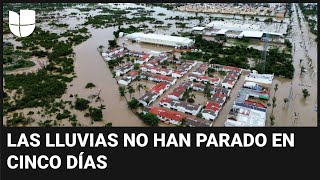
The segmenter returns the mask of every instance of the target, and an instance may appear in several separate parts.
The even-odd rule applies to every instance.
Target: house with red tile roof
[[[211,120],[212,121],[216,119],[221,109],[221,108],[218,103],[211,101],[209,101],[204,108],[201,113],[203,118],[207,120]]]
[[[166,123],[172,123],[170,124],[180,125],[182,121],[182,120],[187,118],[187,115],[179,112],[170,110],[165,108],[155,107],[151,107],[147,109],[148,112],[154,114],[162,121]]]
[[[159,104],[164,107],[172,109],[195,116],[196,115],[201,111],[202,105],[194,104],[178,100],[172,99],[168,97],[163,97]]]
[[[139,99],[138,101],[145,106],[146,106],[150,105],[153,102],[159,97],[168,89],[169,89],[170,85],[169,83],[164,82],[160,82],[153,87],[140,98]]]
[[[174,90],[167,96],[172,99],[179,100],[181,98],[182,98],[183,95],[186,90],[192,87],[193,83],[190,81],[186,81],[181,83],[180,82],[179,86],[174,89]]]
[[[146,54],[142,54],[144,55],[139,56],[137,60],[135,60],[135,63],[137,63],[141,65],[147,62],[151,59],[152,55],[150,54],[144,53]]]
[[[123,77],[118,81],[119,84],[127,86],[129,84],[134,80],[136,79],[139,73],[138,71],[131,71],[129,72]]]

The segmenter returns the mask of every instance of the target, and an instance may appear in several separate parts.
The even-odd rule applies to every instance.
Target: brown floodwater
[[[301,30],[298,24],[297,13],[299,13],[301,18],[302,16],[301,10],[294,5],[293,8],[294,11],[292,15],[293,16],[291,41],[293,44],[293,64],[295,68],[294,78],[292,80],[276,77],[274,80],[269,103],[275,94],[277,101],[274,110],[275,122],[275,126],[317,126],[317,113],[316,109],[317,105],[317,71],[316,73],[317,65],[317,44],[315,41],[315,36],[309,32],[309,28],[307,24],[308,23],[301,19]],[[302,93],[302,89],[307,89],[311,95],[305,99]],[[308,72],[301,74],[301,66],[305,67]],[[289,103],[285,104],[283,100],[285,98],[291,99]],[[274,91],[275,84],[280,85],[276,93]],[[311,60],[309,64],[308,58],[309,56]],[[302,63],[300,65],[300,59],[303,59]],[[290,97],[291,88],[292,90],[292,94]],[[313,68],[309,65],[313,65]],[[270,109],[269,114],[270,115],[271,111]]]
[[[85,112],[70,110],[72,113],[77,115],[78,122],[83,126],[103,126],[108,122],[112,122],[113,126],[145,126],[141,120],[127,107],[127,103],[124,97],[121,97],[118,91],[118,86],[107,65],[103,60],[97,50],[98,45],[102,45],[108,48],[108,40],[114,39],[113,32],[119,27],[112,27],[101,29],[88,28],[93,37],[79,45],[74,47],[75,57],[75,71],[76,77],[68,86],[67,92],[63,95],[62,99],[74,101],[76,97],[70,98],[70,94],[76,94],[80,97],[88,99],[89,95],[96,94],[101,90],[100,96],[104,102],[94,102],[92,99],[91,106],[97,107],[102,103],[107,107],[103,110],[103,121],[91,124],[91,119],[84,117]],[[302,21],[302,26],[301,31],[298,25],[296,11],[294,5],[292,37],[293,49],[293,63],[296,70],[292,80],[277,77],[274,79],[270,101],[271,101],[274,94],[274,89],[275,83],[279,85],[277,92],[276,91],[277,105],[273,111],[275,118],[275,126],[317,126],[317,120],[315,108],[317,104],[317,44],[314,40],[315,36],[309,32],[306,22]],[[195,13],[168,10],[160,7],[147,7],[139,5],[126,3],[115,6],[122,9],[129,7],[143,7],[147,10],[155,10],[153,15],[156,19],[164,21],[165,24],[172,23],[171,27],[166,29],[156,28],[156,33],[170,34],[172,33],[190,31],[190,28],[176,28],[175,24],[176,20],[165,20],[165,18],[172,16],[185,16],[183,17],[195,16]],[[69,14],[73,11],[82,15],[78,17],[58,18],[58,22],[70,24],[70,28],[74,29],[79,26],[85,21],[83,17],[88,14],[93,15],[98,14],[101,10],[93,10],[89,12],[81,12],[74,8],[59,11],[60,14]],[[214,122],[214,126],[223,126],[229,111],[232,105],[238,91],[242,85],[244,77],[242,75],[231,93],[231,97],[224,106],[218,117]],[[169,47],[159,46],[128,42],[125,38],[118,38],[118,45],[124,44],[130,49],[140,51],[168,51],[174,49]],[[280,32],[285,29],[290,19],[284,18],[284,24],[259,22],[260,25],[270,31]],[[202,23],[207,24],[209,16],[218,17],[223,17],[227,20],[234,21],[233,19],[244,20],[241,16],[198,13],[207,19]],[[50,31],[60,33],[65,31],[55,28],[51,28],[44,23],[44,28]],[[302,65],[307,68],[307,73],[300,75],[300,59],[303,59]],[[288,97],[292,86],[292,98],[290,103],[284,104],[283,99]],[[308,89],[310,96],[305,99],[302,96],[302,88]],[[199,20],[188,20],[188,26],[195,26],[199,24]],[[145,84],[149,88],[153,87],[153,82],[141,80],[139,83]],[[204,100],[200,93],[196,93],[196,103],[200,103]],[[71,126],[67,119],[59,122],[60,126]],[[97,86],[91,89],[86,89],[85,86],[89,81]],[[143,23],[153,29],[154,24],[147,23]],[[36,114],[32,116],[36,119],[41,119],[40,115]],[[308,57],[310,57],[313,68],[309,66]],[[175,86],[172,86],[165,94],[170,93]],[[139,94],[136,92],[131,96],[138,98]],[[30,112],[29,108],[21,111],[25,113]],[[160,12],[166,14],[166,16],[157,16]],[[152,104],[157,105],[161,97]],[[144,95],[144,90],[141,90],[140,96]],[[243,21],[251,22],[248,17]],[[271,109],[269,106],[268,111],[270,117]],[[36,122],[30,126],[38,126]],[[184,77],[177,82],[177,84],[184,79]],[[131,84],[135,87],[138,83]],[[125,96],[129,99],[129,93]],[[162,124],[160,126],[169,126]],[[299,9],[298,13],[302,14]],[[127,27],[127,24],[122,27]],[[295,111],[297,116],[294,116]],[[268,119],[268,125],[270,124]]]

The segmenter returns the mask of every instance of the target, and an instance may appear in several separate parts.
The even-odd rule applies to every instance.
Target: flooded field
[[[146,126],[128,107],[126,99],[120,96],[118,89],[118,84],[97,50],[98,46],[103,45],[106,49],[108,46],[108,40],[114,40],[113,32],[118,30],[118,26],[100,29],[96,29],[88,26],[88,30],[92,35],[88,40],[73,48],[75,53],[74,70],[76,76],[68,86],[66,93],[61,97],[65,101],[75,101],[74,95],[85,98],[100,92],[101,102],[94,102],[92,99],[90,105],[97,107],[102,104],[106,106],[103,112],[103,121],[91,124],[90,118],[84,116],[84,112],[68,109],[73,113],[77,115],[78,122],[83,126],[102,126],[111,121],[113,126]],[[317,126],[317,114],[316,110],[317,104],[317,44],[314,40],[314,35],[309,32],[306,21],[301,20],[301,29],[298,24],[297,13],[302,17],[302,12],[294,7],[291,41],[293,45],[293,62],[295,69],[294,78],[291,80],[278,77],[274,78],[270,101],[271,101],[274,95],[277,99],[276,106],[273,111],[275,118],[275,126]],[[174,11],[159,7],[152,7],[125,3],[127,4],[111,5],[109,6],[125,9],[129,7],[142,7],[146,10],[154,10],[152,16],[159,20],[164,21],[164,24],[174,24],[169,28],[153,28],[154,24],[144,23],[151,29],[155,29],[155,33],[168,34],[183,32],[189,32],[191,28],[178,28],[175,24],[176,20],[167,20],[166,18],[178,16],[187,17],[194,17],[196,13],[190,12],[186,12]],[[99,14],[100,10],[92,10],[88,12],[81,12],[76,8],[72,8],[57,12],[61,15],[68,15],[71,13],[79,13],[79,16],[65,18],[63,17],[56,19],[60,23],[67,23],[71,29],[75,29],[81,26],[85,21],[85,16]],[[243,84],[244,78],[242,74],[231,94],[230,99],[227,101],[215,122],[213,126],[223,126],[228,113],[231,108],[237,93]],[[130,42],[123,38],[117,38],[117,44],[126,46],[131,50],[148,52],[153,51],[169,51],[173,49],[169,47],[150,45]],[[205,20],[200,23],[199,20],[188,20],[188,27],[191,27],[208,23],[209,16],[218,17],[222,17],[229,21],[239,21],[252,22],[251,17],[246,17],[222,14],[217,14],[199,13],[198,16],[204,16]],[[287,28],[288,18],[284,18],[282,23],[273,23],[269,24],[262,22],[256,22],[269,31],[280,32]],[[148,81],[142,80],[133,82],[132,85],[135,89],[139,83],[146,85],[147,88],[139,93],[137,90],[131,96],[137,98],[143,95],[145,91],[153,87],[155,83]],[[37,65],[27,69],[19,69],[10,73],[33,72],[41,67],[40,60],[47,64],[46,59],[31,59]],[[205,98],[202,93],[196,92],[191,92],[196,95],[195,103],[205,105]],[[51,32],[63,32],[63,29],[55,28],[50,28],[47,23],[43,23],[40,27]],[[30,111],[41,111],[41,108],[34,108],[15,111],[26,114]],[[163,97],[174,89],[179,82],[186,80],[187,74],[165,93]],[[302,91],[305,87],[309,91],[310,96],[304,99],[302,95]],[[63,120],[59,122],[60,126],[70,126],[70,122]],[[31,117],[37,120],[44,118],[35,112]],[[86,89],[85,85],[90,82],[97,87],[90,89]],[[258,49],[263,49],[263,44],[251,45],[251,46]],[[12,39],[7,40],[17,46],[22,45]],[[305,67],[308,72],[301,74],[301,66]],[[274,90],[275,84],[279,84],[278,91]],[[158,105],[161,97],[152,104]],[[37,126],[37,122],[33,122],[29,126]],[[290,102],[284,103],[284,98],[288,98]],[[272,107],[268,107],[269,116],[271,112]],[[164,13],[166,16],[158,16],[159,13]],[[129,99],[130,95],[127,93],[125,98]],[[165,125],[161,123],[160,126],[173,126],[171,125]],[[267,125],[270,126],[269,117],[268,121]],[[127,27],[130,25],[124,25],[121,27]],[[133,16],[128,13],[128,17]],[[273,45],[281,47],[283,45]],[[142,23],[132,25],[136,26]],[[132,10],[131,13],[137,12]],[[300,59],[304,60],[300,63]],[[259,17],[263,20],[264,17]]]

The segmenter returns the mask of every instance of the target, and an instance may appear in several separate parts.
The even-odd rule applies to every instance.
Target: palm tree
[[[307,98],[309,95],[310,97],[310,95],[307,89],[303,89],[302,91],[304,98]]]
[[[139,83],[137,87],[135,88],[137,89],[139,93],[139,97],[140,97],[140,93],[141,89],[144,89],[144,85],[140,83]]]
[[[135,90],[131,85],[128,85],[127,90],[128,88],[128,92],[130,95],[130,99],[132,95],[135,91]]]
[[[194,94],[190,94],[189,98],[195,99],[196,97],[196,95]]]
[[[210,91],[210,87],[209,83],[206,83],[204,91],[205,96],[209,99],[211,96]]]
[[[106,106],[102,104],[99,106],[100,111],[101,110],[106,109]]]
[[[278,89],[278,84],[275,84],[274,91],[275,89],[275,94]]]
[[[274,125],[274,122],[275,118],[273,114],[270,116],[271,125]]]
[[[285,98],[283,99],[285,104],[286,103],[288,102],[288,98]]]

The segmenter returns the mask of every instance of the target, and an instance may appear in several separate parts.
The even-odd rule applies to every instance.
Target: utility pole
[[[262,55],[261,59],[260,64],[262,71],[261,73],[265,73],[266,58],[268,49],[268,45],[269,45],[270,38],[269,34],[266,33],[266,37],[262,38],[263,43],[264,42],[263,46]]]

